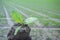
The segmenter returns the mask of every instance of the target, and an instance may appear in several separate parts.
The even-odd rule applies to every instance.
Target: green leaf
[[[14,34],[15,36],[21,28],[21,26],[19,27],[17,27]]]
[[[16,11],[12,11],[11,16],[13,21],[14,21],[18,23],[23,23],[23,17],[20,13]]]

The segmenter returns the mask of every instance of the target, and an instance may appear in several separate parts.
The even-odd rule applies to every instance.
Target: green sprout
[[[11,16],[13,21],[17,22],[15,23],[27,24],[31,24],[37,21],[38,19],[34,17],[30,17],[24,20],[23,21],[23,17],[19,12],[15,11],[12,11]],[[15,36],[17,33],[21,28],[22,27],[17,27],[14,34]]]
[[[13,21],[15,21],[17,23],[29,24],[31,24],[38,20],[38,19],[34,17],[30,17],[26,19],[23,19],[23,17],[20,13],[16,11],[12,11],[11,16]]]

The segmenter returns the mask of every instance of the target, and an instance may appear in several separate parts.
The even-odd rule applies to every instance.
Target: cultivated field
[[[32,27],[31,28],[31,32],[30,35],[32,38],[32,40],[60,40],[60,29],[57,28],[60,28],[60,0],[0,0],[0,40],[7,40],[7,37],[6,36],[9,31],[10,27],[11,29],[12,24],[14,24],[14,23],[11,18],[11,15],[12,11],[16,11],[20,13],[23,17],[25,19],[31,17],[35,17],[39,20],[38,21],[34,21],[36,22],[28,26]]]

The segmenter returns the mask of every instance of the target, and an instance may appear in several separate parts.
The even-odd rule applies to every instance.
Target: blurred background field
[[[38,18],[39,21],[43,26],[50,27],[52,26],[53,28],[54,26],[59,27],[60,25],[60,4],[59,6],[60,2],[59,0],[1,0],[0,2],[2,3],[0,3],[1,7],[0,12],[1,10],[1,16],[3,17],[0,17],[0,18],[4,17],[7,18],[4,16],[6,16],[5,12],[2,10],[4,10],[2,6],[4,5],[5,6],[7,10],[9,15],[11,14],[13,10],[15,10],[19,12],[20,14],[24,16],[24,18],[29,17],[34,17]],[[1,1],[2,1],[3,2],[1,2]]]
[[[32,29],[31,32],[31,36],[33,40],[60,40],[60,30],[49,30],[45,29],[44,31],[44,28],[60,28],[60,0],[0,0],[0,40],[7,40],[6,36],[8,32],[11,27],[9,27],[13,24],[11,23],[14,23],[11,18],[11,14],[13,10],[17,11],[18,12],[22,15],[23,15],[24,19],[31,17],[36,17],[38,19],[39,23],[36,22],[30,25],[28,25],[32,28],[41,28],[42,25],[42,29]],[[34,24],[36,23],[39,25]]]

